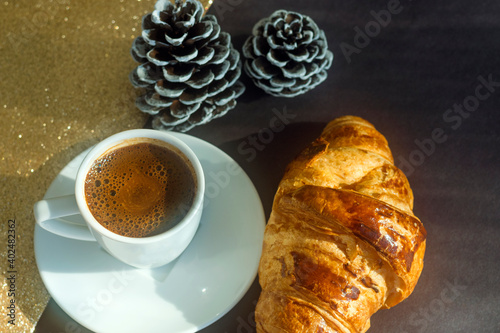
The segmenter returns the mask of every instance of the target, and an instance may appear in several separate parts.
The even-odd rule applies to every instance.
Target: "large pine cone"
[[[293,97],[311,90],[326,79],[328,70],[333,62],[333,53],[329,51],[324,31],[319,29],[315,22],[309,17],[295,12],[278,10],[269,17],[261,20],[254,26],[252,35],[246,41],[243,47],[243,54],[246,59],[244,67],[246,72],[253,80],[256,85],[268,93],[275,96]]]
[[[167,0],[160,0],[152,13],[145,15],[142,22],[142,35],[134,40],[131,51],[133,58],[142,64],[131,72],[130,79],[134,87],[145,88],[145,93],[136,99],[136,105],[140,110],[153,116],[153,128],[185,132],[197,125],[204,124],[215,118],[223,116],[236,105],[236,99],[244,92],[244,86],[238,79],[241,74],[240,53],[233,48],[230,35],[222,31],[214,15],[203,16],[204,8],[198,0],[176,1],[174,5]]]

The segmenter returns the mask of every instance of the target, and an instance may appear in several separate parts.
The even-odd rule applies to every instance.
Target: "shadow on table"
[[[258,192],[262,202],[265,214],[267,220],[271,211],[274,194],[282,177],[287,164],[303,149],[320,134],[325,124],[321,123],[294,123],[288,125],[280,131],[266,137],[264,132],[252,134],[246,137],[223,144],[218,147],[234,159],[243,169],[251,179]],[[199,331],[204,333],[235,332],[241,332],[250,333],[255,332],[255,319],[254,312],[261,290],[257,277],[241,300],[224,316],[209,326]],[[189,311],[185,311],[185,317],[189,322]]]
[[[222,144],[219,147],[233,158],[246,172],[254,184],[260,196],[267,217],[269,217],[275,192],[288,164],[308,145],[318,137],[326,124],[318,122],[303,122],[299,123],[292,123],[277,131],[271,128],[266,128],[242,138]]]

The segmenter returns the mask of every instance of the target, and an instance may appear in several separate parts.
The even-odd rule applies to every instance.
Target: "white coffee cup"
[[[80,166],[76,175],[74,195],[51,198],[39,201],[34,206],[34,213],[37,224],[46,230],[58,235],[79,240],[94,240],[112,256],[125,263],[138,268],[150,268],[164,265],[176,259],[187,247],[192,240],[199,225],[202,213],[205,184],[203,170],[199,161],[194,153],[185,143],[166,132],[146,129],[137,129],[123,132],[113,135],[94,146],[85,157]],[[96,220],[87,205],[85,197],[85,179],[94,161],[117,146],[137,143],[146,138],[158,140],[174,146],[186,157],[193,167],[197,186],[193,202],[183,219],[170,229],[157,235],[139,238],[123,236],[108,230]],[[75,225],[58,218],[75,214],[79,214],[83,217],[82,225]],[[82,228],[83,224],[88,228]]]

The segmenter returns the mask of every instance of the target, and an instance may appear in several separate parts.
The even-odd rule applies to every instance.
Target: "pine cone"
[[[141,64],[130,73],[130,80],[136,88],[145,88],[145,93],[137,98],[136,105],[140,110],[153,116],[153,128],[185,132],[197,125],[205,124],[211,120],[222,116],[235,107],[237,98],[244,92],[244,86],[238,79],[241,74],[241,65],[239,52],[233,48],[230,35],[222,31],[214,15],[203,15],[204,10],[202,4],[196,0],[176,1],[174,5],[167,0],[159,0],[152,13],[145,15],[142,22],[142,35],[134,40],[131,50],[132,57]]]
[[[252,79],[254,83],[268,93],[275,96],[292,97],[307,92],[325,80],[333,59],[333,53],[329,51],[324,31],[319,29],[315,22],[309,17],[295,12],[278,10],[269,17],[261,20],[254,26],[252,35],[246,41],[243,47],[243,55],[246,59],[244,67],[246,72]]]

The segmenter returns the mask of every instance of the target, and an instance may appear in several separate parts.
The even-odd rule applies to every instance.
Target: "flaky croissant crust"
[[[259,266],[259,280],[262,290],[256,309],[257,332],[365,332],[370,326],[370,316],[381,308],[392,307],[410,295],[416,284],[423,267],[426,232],[421,222],[413,213],[413,194],[406,177],[394,164],[392,155],[385,138],[367,120],[352,116],[344,116],[331,121],[317,139],[289,164],[275,196],[272,212],[265,231],[262,257]]]

